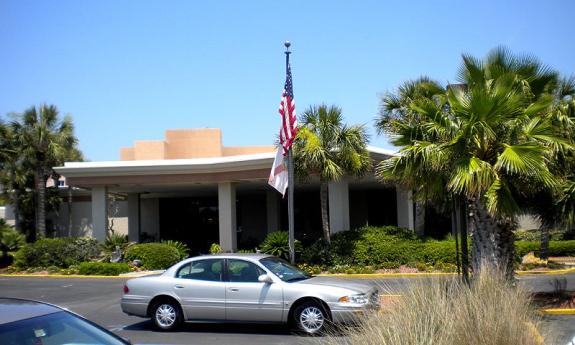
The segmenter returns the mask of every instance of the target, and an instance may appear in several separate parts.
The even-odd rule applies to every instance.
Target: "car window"
[[[114,335],[98,327],[91,323],[66,312],[57,312],[55,313],[14,322],[8,324],[0,325],[0,344],[5,345],[35,345],[39,344],[46,345],[76,344],[124,345],[128,344]]]
[[[207,259],[201,260],[194,261],[184,265],[178,270],[176,274],[176,278],[189,279],[208,281],[222,281],[223,265],[223,259]]]
[[[228,259],[228,276],[230,282],[258,282],[258,277],[261,275],[266,273],[265,271],[255,264],[244,260]]]
[[[281,279],[286,282],[291,282],[308,279],[311,275],[291,265],[284,260],[276,257],[267,257],[260,260],[260,263],[264,266],[274,274]]]

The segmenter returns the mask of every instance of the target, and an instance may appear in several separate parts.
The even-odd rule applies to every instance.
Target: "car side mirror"
[[[258,281],[264,283],[269,284],[273,283],[273,280],[267,274],[263,274],[258,277]]]

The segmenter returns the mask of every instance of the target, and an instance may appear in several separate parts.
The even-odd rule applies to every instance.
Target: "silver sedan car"
[[[196,257],[184,260],[173,266],[160,275],[132,279],[126,282],[121,303],[122,310],[127,314],[151,318],[156,326],[162,330],[173,330],[181,321],[289,323],[306,333],[312,334],[322,331],[328,323],[348,322],[379,308],[379,293],[375,287],[334,278],[314,277],[276,257],[264,254],[219,254]]]

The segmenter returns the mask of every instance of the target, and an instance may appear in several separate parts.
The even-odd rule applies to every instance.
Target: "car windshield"
[[[261,263],[268,269],[282,280],[286,282],[290,282],[307,279],[312,277],[311,275],[291,265],[283,259],[272,257],[260,259]]]
[[[75,345],[79,344],[86,345],[90,344],[115,345],[123,345],[130,344],[86,321],[67,312],[63,311],[1,325],[0,326],[0,344],[5,345],[34,345],[38,344],[47,345]]]

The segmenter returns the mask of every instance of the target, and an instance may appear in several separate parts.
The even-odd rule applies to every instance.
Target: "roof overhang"
[[[187,184],[229,182],[245,180],[267,180],[275,156],[274,152],[255,154],[208,158],[159,160],[115,161],[85,162],[67,162],[62,166],[53,168],[59,174],[65,176],[69,185],[90,187],[94,185],[149,184]],[[368,150],[375,161],[380,161],[397,154],[389,150],[369,146]]]

